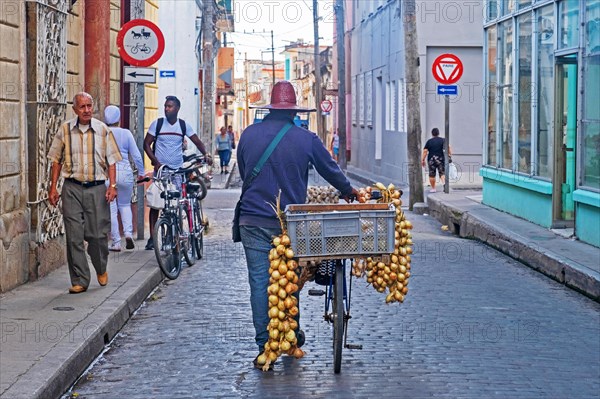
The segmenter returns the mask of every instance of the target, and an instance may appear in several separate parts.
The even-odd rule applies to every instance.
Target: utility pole
[[[318,24],[319,20],[318,11],[318,0],[313,0],[313,13],[314,35],[314,60],[315,82],[315,104],[317,120],[317,133],[327,148],[327,137],[323,127],[323,117],[321,114],[320,106],[322,99],[322,90],[320,56],[319,35]]]
[[[274,44],[274,34],[272,29],[271,31],[271,40],[272,64],[272,81],[273,87],[275,84],[275,60],[274,49],[275,51]]]
[[[337,45],[338,67],[338,120],[339,150],[338,163],[341,169],[345,171],[347,169],[346,146],[346,103],[345,99],[346,93],[346,85],[345,78],[346,74],[345,67],[345,58],[344,5],[344,0],[337,0],[334,7],[336,18],[336,35]]]
[[[213,2],[209,1],[204,1],[202,11],[202,40],[200,44],[202,49],[202,115],[202,128],[201,139],[210,154],[212,152],[213,132],[213,116],[214,112],[213,107],[214,102],[213,98],[213,94],[215,90],[213,77],[214,73],[213,36]]]
[[[224,119],[224,125],[227,129],[228,123],[228,116],[227,112],[228,108],[228,97],[226,93],[223,97],[223,107],[224,113],[223,111]],[[223,34],[223,47],[227,49],[227,34],[225,31]],[[233,86],[233,81],[232,84]]]
[[[416,9],[415,0],[405,0],[401,3],[404,7],[403,14],[405,46],[405,73],[406,93],[407,115],[407,139],[409,194],[409,210],[413,211],[413,204],[424,201],[422,168],[420,163],[421,145],[420,100],[420,88],[419,59],[417,43]]]

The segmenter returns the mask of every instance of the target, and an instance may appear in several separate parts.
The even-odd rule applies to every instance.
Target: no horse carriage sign
[[[148,20],[140,19],[136,19],[130,21],[123,25],[117,36],[117,44],[119,53],[124,60],[132,66],[143,67],[147,67],[153,64],[160,59],[164,51],[165,45],[164,37],[160,29],[155,24]]]

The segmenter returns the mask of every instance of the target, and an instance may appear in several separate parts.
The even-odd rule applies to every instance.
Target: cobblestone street
[[[600,305],[480,243],[459,238],[441,230],[438,222],[427,216],[407,215],[413,223],[414,251],[410,291],[404,304],[385,305],[383,294],[378,293],[363,280],[353,279],[351,312],[353,316],[349,323],[348,343],[363,345],[363,350],[344,350],[341,374],[333,373],[332,331],[323,319],[323,297],[308,297],[308,288],[318,288],[309,282],[301,293],[301,324],[306,334],[305,357],[299,360],[284,356],[277,362],[274,372],[262,373],[251,366],[256,354],[249,300],[249,289],[242,246],[230,241],[230,221],[240,189],[210,191],[206,201],[212,228],[205,238],[205,257],[194,266],[185,269],[177,280],[163,282],[100,357],[65,397],[92,398],[214,398],[219,397],[288,398],[316,397],[325,398],[425,397],[464,398],[598,398],[600,390]]]

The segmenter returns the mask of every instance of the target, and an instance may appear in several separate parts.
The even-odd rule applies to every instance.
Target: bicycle
[[[393,252],[394,237],[393,222],[396,213],[386,204],[375,204],[323,205],[300,204],[302,205],[288,205],[286,212],[290,237],[294,251],[299,262],[305,267],[318,264],[314,279],[315,283],[325,286],[327,290],[317,289],[308,289],[308,296],[325,296],[324,311],[324,320],[332,325],[333,345],[334,373],[339,374],[341,369],[343,349],[362,349],[362,345],[349,344],[347,340],[348,336],[348,322],[352,317],[350,313],[352,282],[353,276],[350,272],[349,284],[346,275],[346,264],[354,259],[354,255],[381,257]],[[372,196],[374,200],[380,198],[380,194],[374,191]],[[369,241],[373,247],[366,248]],[[369,227],[368,223],[375,223]]]
[[[182,214],[186,211],[183,204],[179,200],[183,194],[174,186],[173,181],[177,171],[164,171],[169,168],[164,165],[160,167],[154,180],[162,184],[163,188],[161,196],[164,200],[164,206],[153,230],[153,235],[155,242],[154,248],[157,261],[164,275],[168,278],[172,280],[176,279],[180,274],[182,267],[182,256],[189,265],[191,260],[189,257],[188,250],[189,230],[185,221],[188,217]],[[173,205],[173,200],[177,200],[177,204]]]
[[[183,158],[189,164],[184,166],[175,173],[182,174],[183,181],[182,188],[182,199],[181,201],[185,208],[188,227],[189,247],[192,251],[191,256],[198,260],[203,257],[203,236],[207,230],[209,223],[203,212],[202,201],[207,195],[207,187],[201,177],[202,170],[207,164],[205,157],[194,155]],[[186,261],[191,267],[190,260],[186,256]]]

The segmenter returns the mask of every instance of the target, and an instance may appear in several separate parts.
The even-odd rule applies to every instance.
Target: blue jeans
[[[251,291],[250,300],[252,311],[252,315],[255,332],[255,340],[258,346],[259,352],[263,352],[265,343],[268,341],[269,335],[267,329],[270,320],[268,314],[269,306],[268,299],[269,271],[270,263],[268,257],[269,252],[272,247],[272,237],[281,234],[281,229],[277,228],[264,228],[252,226],[242,226],[240,228],[241,237],[245,252],[247,264],[250,289]]]

